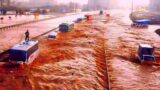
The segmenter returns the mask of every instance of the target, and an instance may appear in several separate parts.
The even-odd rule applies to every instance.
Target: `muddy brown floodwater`
[[[77,24],[73,31],[66,33],[59,33],[58,38],[54,40],[50,39],[41,38],[39,39],[40,43],[40,54],[38,58],[34,61],[32,65],[20,68],[8,68],[0,67],[0,90],[106,90],[108,86],[107,81],[107,66],[109,73],[111,90],[159,90],[160,88],[160,61],[159,57],[160,53],[158,50],[160,50],[160,45],[159,47],[160,40],[159,36],[152,31],[153,30],[132,28],[124,23],[122,19],[118,17],[113,17],[107,18],[103,16],[94,15],[94,22],[86,22],[79,24]],[[156,50],[155,52],[156,62],[151,64],[142,64],[138,62],[137,57],[137,51],[139,43],[145,43],[150,44],[154,46]]]
[[[37,90],[106,90],[107,86],[107,80],[105,52],[104,43],[105,45],[104,38],[104,32],[105,28],[101,27],[100,25],[96,25],[97,22],[84,22],[80,24],[77,24],[73,31],[66,33],[59,33],[58,38],[54,40],[52,39],[40,39],[40,46],[39,44],[40,50],[40,54],[33,64],[24,68],[16,68],[12,69],[8,68],[4,68],[0,69],[1,70],[0,87],[1,89],[14,90],[32,90],[30,89]]]
[[[149,28],[140,29],[136,28],[132,28],[128,25],[124,25],[124,24],[121,19],[117,19],[117,17],[115,16],[111,18],[110,22],[104,24],[104,27],[108,28],[106,30],[105,37],[106,35],[106,47],[107,45],[106,52],[106,56],[109,69],[110,79],[111,85],[111,89],[114,90],[159,90],[160,88],[160,67],[159,63],[160,59],[159,60],[160,51],[159,53],[160,45],[160,37],[152,30],[147,29]],[[148,65],[149,64],[143,64],[139,63],[137,57],[138,45],[142,43],[144,43],[149,44],[155,47],[155,52],[156,62]]]
[[[81,25],[76,27],[74,31],[73,31],[69,33],[60,33],[57,40],[42,40],[41,43],[40,48],[41,46],[41,52],[40,56],[35,63],[33,67],[31,72],[33,76],[32,82],[36,84],[32,86],[37,90],[42,89],[50,89],[55,90],[53,89],[62,90],[105,90],[106,87],[107,89],[106,77],[106,73],[104,48],[103,46],[104,44],[103,33],[100,31],[105,30],[100,27],[96,25],[96,28],[90,28],[92,27],[87,25],[83,26],[81,23]]]

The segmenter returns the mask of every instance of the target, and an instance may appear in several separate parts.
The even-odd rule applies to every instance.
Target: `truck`
[[[74,23],[72,22],[68,23],[63,23],[59,25],[59,31],[62,32],[67,32],[71,31],[74,27]]]
[[[30,64],[38,57],[39,51],[38,45],[38,41],[35,41],[31,40],[27,42],[26,41],[22,41],[22,42],[16,45],[9,50],[9,62],[16,63],[17,64],[21,64],[25,63],[26,64]]]
[[[56,38],[57,37],[57,33],[55,32],[53,32],[49,34],[48,37],[49,38]]]
[[[138,20],[134,21],[132,25],[130,26],[135,27],[148,27],[150,23],[150,20],[144,19],[146,20]]]
[[[151,45],[145,44],[141,44],[139,45],[138,54],[138,58],[141,63],[144,62],[154,62],[155,60],[154,53],[154,49]]]

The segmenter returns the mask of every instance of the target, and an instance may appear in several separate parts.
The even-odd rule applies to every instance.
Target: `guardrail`
[[[11,28],[20,26],[24,25],[38,22],[45,21],[52,19],[58,18],[63,16],[65,15],[58,15],[60,16],[46,18],[45,19],[35,20],[25,22],[17,24],[10,25],[8,26],[0,27],[0,30]],[[78,14],[79,13],[70,13],[66,15],[66,16]]]
[[[61,16],[52,17],[38,20],[34,20],[22,23],[10,25],[8,26],[0,27],[0,30],[11,28],[20,26],[33,23],[44,21],[52,19],[57,18],[64,16],[65,15],[59,15]],[[97,13],[97,11],[90,11],[88,12],[83,12],[81,13],[88,14],[86,13],[93,14]],[[79,14],[81,12],[76,12],[78,13],[67,13],[66,16],[75,15],[75,14]]]
[[[5,27],[0,28],[1,29],[11,28],[14,27],[23,25],[37,22],[48,20],[60,17],[64,16],[63,15],[61,16],[53,17],[45,19],[35,21],[31,21],[23,23],[18,24]],[[30,39],[37,39],[42,36],[51,32],[59,28],[57,27],[53,29],[39,35],[32,38]],[[9,50],[7,50],[1,53],[0,54],[0,62],[3,58],[3,56],[9,53]],[[74,15],[75,15],[79,13],[72,13],[67,15],[65,16]],[[88,13],[96,13],[94,12],[83,12],[83,14]],[[7,59],[7,57],[4,58]]]
[[[8,56],[9,52],[9,49],[1,53],[0,54],[0,62],[3,61],[8,61],[9,59],[9,54]],[[42,36],[43,36],[53,31],[54,31],[58,32],[58,28],[60,27],[55,27],[57,28],[54,28],[50,30],[39,35],[31,38],[31,39],[35,40]]]
[[[8,26],[0,27],[1,30],[9,28],[17,27],[20,26],[33,23],[44,21],[56,18],[58,17],[49,17],[51,18],[47,18],[39,20],[35,20],[22,23],[10,25]],[[59,17],[60,17],[60,16],[59,15]]]

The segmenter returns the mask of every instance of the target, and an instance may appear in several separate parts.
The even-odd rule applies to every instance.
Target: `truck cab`
[[[140,44],[139,46],[138,53],[138,57],[141,63],[144,62],[154,62],[155,60],[154,53],[154,49],[151,45],[145,44]]]

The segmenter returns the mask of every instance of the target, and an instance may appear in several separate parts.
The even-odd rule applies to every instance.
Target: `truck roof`
[[[136,20],[136,22],[148,22],[152,20],[147,19],[143,19],[145,20]]]
[[[23,41],[19,44],[18,44],[11,48],[11,50],[18,50],[23,51],[27,51],[35,45],[38,44],[38,41],[30,41],[27,43],[24,41]]]
[[[154,48],[150,45],[146,44],[140,44],[139,46],[143,48]]]

